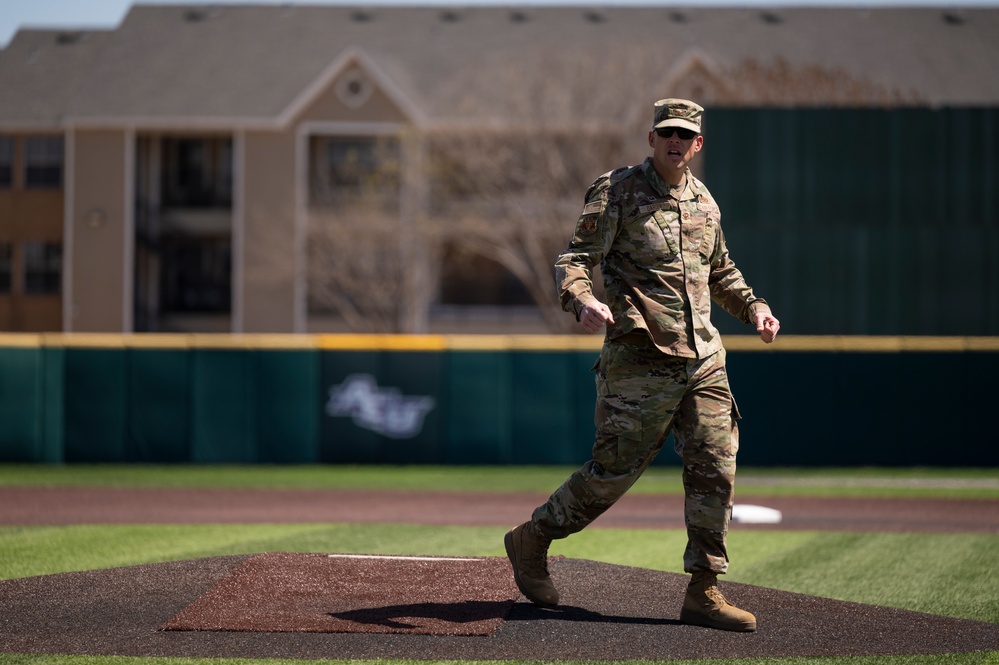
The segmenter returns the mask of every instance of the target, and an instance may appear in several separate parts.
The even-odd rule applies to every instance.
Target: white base
[[[755,524],[775,524],[782,522],[782,513],[778,510],[761,506],[745,504],[733,505],[732,516],[732,521],[740,523]]]

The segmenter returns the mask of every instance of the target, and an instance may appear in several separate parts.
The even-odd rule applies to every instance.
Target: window
[[[11,243],[0,243],[0,293],[10,293],[12,289],[12,278],[13,264],[12,260],[13,254],[13,249]]]
[[[227,237],[196,237],[179,234],[169,234],[161,238],[163,270],[160,285],[160,299],[162,311],[175,313],[186,312],[218,313],[231,311],[232,259],[231,240]]]
[[[61,247],[60,243],[38,242],[25,242],[24,247],[24,293],[29,294],[58,294],[61,290]]]
[[[0,136],[0,188],[11,188],[13,181],[13,163],[14,141],[12,136]]]
[[[163,204],[168,207],[197,208],[223,208],[231,206],[232,198],[232,140],[219,138],[170,138],[163,141]]]
[[[29,188],[59,188],[62,184],[63,154],[63,138],[59,136],[30,136],[25,139],[25,186]]]
[[[388,205],[396,205],[399,200],[400,166],[400,148],[398,140],[391,138],[361,137],[313,137],[310,146],[312,172],[310,201],[314,205],[326,206],[374,199]]]

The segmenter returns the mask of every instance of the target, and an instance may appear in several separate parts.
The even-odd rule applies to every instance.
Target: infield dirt
[[[482,559],[486,588],[462,596],[461,576],[450,573],[446,563],[431,566],[420,580],[377,557],[355,561],[348,575],[367,582],[354,585],[318,554],[274,553],[212,558],[0,581],[0,653],[33,653],[255,658],[576,659],[600,660],[946,653],[999,650],[999,625],[846,602],[733,583],[721,583],[727,597],[758,615],[757,633],[736,634],[680,624],[677,618],[687,576],[575,559],[554,558],[550,567],[564,599],[558,609],[537,609],[511,590],[506,560]],[[544,495],[329,491],[64,489],[0,487],[0,524],[272,522],[395,522],[510,526],[525,519]],[[864,531],[999,532],[998,501],[744,499],[782,510],[785,522],[778,525],[739,525],[735,528],[797,528]],[[682,498],[636,495],[628,496],[601,518],[600,528],[676,528],[682,525]],[[287,622],[288,598],[296,612],[308,607],[310,627]],[[219,630],[213,622],[221,613],[245,619]],[[345,602],[345,589],[367,588],[364,598]],[[251,598],[250,611],[241,612],[240,599]],[[485,629],[467,630],[478,621]],[[422,620],[422,633],[411,628]]]

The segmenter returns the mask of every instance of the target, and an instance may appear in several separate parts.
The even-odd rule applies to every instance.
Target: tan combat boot
[[[708,571],[693,572],[680,614],[680,620],[685,623],[738,632],[751,632],[756,630],[757,625],[755,616],[728,603],[718,588],[716,574]]]
[[[521,592],[532,602],[543,607],[554,607],[559,602],[559,595],[552,581],[547,568],[548,558],[548,550],[551,540],[541,536],[530,521],[512,529],[504,537],[506,551],[511,562],[516,583]]]

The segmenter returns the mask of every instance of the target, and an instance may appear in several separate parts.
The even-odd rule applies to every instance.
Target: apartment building
[[[113,30],[21,30],[0,53],[0,330],[107,332],[307,332],[352,329],[346,309],[365,297],[363,290],[346,297],[339,311],[318,306],[309,266],[312,223],[391,161],[395,175],[378,181],[376,196],[403,224],[384,238],[407,251],[423,241],[409,220],[435,216],[426,137],[454,132],[522,137],[528,129],[574,137],[613,136],[615,160],[640,161],[651,101],[664,96],[687,96],[723,108],[999,108],[999,11],[992,9],[738,9],[534,7],[502,8],[298,6],[288,3],[265,6],[136,5]],[[387,329],[520,332],[546,329],[503,261],[443,252],[414,258],[410,279],[402,278],[396,297],[413,310]],[[580,188],[601,171],[578,175]],[[372,300],[382,287],[369,278]]]

